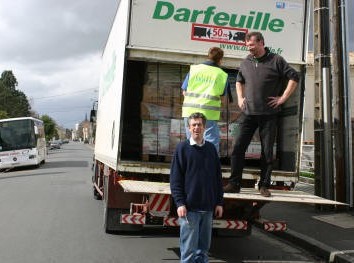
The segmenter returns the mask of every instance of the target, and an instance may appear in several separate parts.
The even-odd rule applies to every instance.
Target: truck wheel
[[[95,200],[102,200],[102,198],[101,194],[97,191],[95,186],[93,186],[93,196]]]
[[[95,164],[93,164],[92,171],[93,171],[92,180],[92,184],[97,183],[98,176],[97,178],[96,174],[97,176],[97,169]],[[98,200],[102,200],[102,196],[101,195],[97,190],[95,186],[93,184],[93,195],[94,199]]]

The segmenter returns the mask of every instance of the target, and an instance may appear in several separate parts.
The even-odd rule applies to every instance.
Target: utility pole
[[[335,169],[336,167],[335,180],[336,184],[335,189],[335,196],[337,201],[349,203],[353,206],[353,200],[350,200],[350,191],[352,191],[350,180],[353,174],[352,155],[351,109],[350,104],[350,90],[348,78],[348,52],[346,48],[346,32],[345,9],[345,0],[334,0],[332,3],[332,17],[331,17],[333,36],[332,55],[332,65],[333,69],[332,73],[333,91],[333,117],[335,160]]]
[[[334,189],[333,185],[334,181],[333,174],[333,156],[332,123],[332,108],[331,99],[332,97],[330,85],[330,41],[329,18],[329,7],[328,0],[314,0],[314,56],[315,98],[314,121],[315,155],[315,194],[328,199],[334,200]]]
[[[332,55],[332,72],[333,94],[333,129],[336,171],[336,186],[335,188],[336,200],[342,202],[348,202],[347,197],[347,186],[346,178],[350,178],[352,174],[352,159],[351,138],[350,103],[350,90],[346,82],[345,77],[348,65],[345,65],[345,61],[348,54],[346,49],[345,28],[345,23],[342,18],[345,13],[345,2],[342,0],[334,0],[332,3],[332,17],[331,17],[333,36]],[[342,9],[344,10],[342,14]]]

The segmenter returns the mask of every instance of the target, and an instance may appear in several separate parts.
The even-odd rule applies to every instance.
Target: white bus
[[[45,162],[47,152],[46,145],[44,127],[43,121],[32,117],[19,117],[21,118],[0,119],[0,170],[23,166],[34,166],[38,167],[40,164]]]

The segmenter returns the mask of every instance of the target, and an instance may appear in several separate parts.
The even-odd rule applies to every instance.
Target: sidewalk
[[[354,262],[354,211],[345,210],[336,212],[332,211],[321,211],[313,205],[290,203],[271,202],[261,209],[261,218],[272,221],[286,221],[288,229],[284,232],[274,232],[275,235],[288,240],[295,244],[320,256],[328,262]],[[304,183],[298,183],[298,190],[313,194],[313,185]]]

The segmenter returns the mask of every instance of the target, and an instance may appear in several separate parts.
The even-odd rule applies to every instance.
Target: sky
[[[10,0],[0,0],[0,73],[6,70],[11,70],[17,79],[18,83],[17,89],[25,93],[30,102],[32,109],[41,115],[46,114],[53,118],[59,125],[71,129],[78,123],[84,120],[86,113],[89,119],[90,110],[98,97],[98,91],[101,57],[115,14],[118,4],[118,0]]]
[[[12,70],[18,82],[18,89],[24,92],[29,99],[32,109],[40,115],[46,114],[53,118],[59,125],[65,128],[73,129],[76,123],[83,121],[86,115],[89,119],[89,113],[98,97],[98,90],[101,60],[101,56],[120,0],[12,0],[0,0],[0,73],[6,70]],[[350,43],[349,48],[354,51],[353,16],[349,16],[348,29],[351,33],[348,39]],[[349,10],[354,10],[354,0],[347,0]]]

